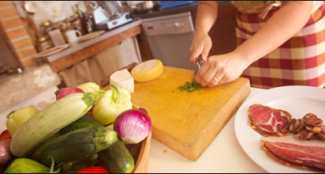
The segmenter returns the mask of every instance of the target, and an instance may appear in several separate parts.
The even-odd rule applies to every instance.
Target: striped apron
[[[324,1],[314,1],[314,5],[312,13],[309,20],[302,30],[280,46],[280,47],[258,60],[254,62],[243,72],[242,76],[249,79],[252,87],[268,89],[274,87],[293,85],[304,85],[318,87],[325,87],[325,8]],[[280,1],[231,1],[232,3],[238,10],[236,31],[237,45],[239,45],[245,41],[258,31],[273,14],[279,9],[281,4]]]

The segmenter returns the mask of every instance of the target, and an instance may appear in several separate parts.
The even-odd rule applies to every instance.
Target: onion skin
[[[119,138],[126,144],[137,144],[146,138],[150,132],[152,127],[152,123],[150,118],[146,110],[142,108],[138,109],[130,109],[123,112],[117,117],[114,123],[114,129],[118,134]]]
[[[10,151],[10,144],[11,140],[9,139],[1,139],[0,142],[0,168],[4,168],[11,160],[12,159],[12,155]]]
[[[57,91],[56,90],[55,96],[56,94],[56,100],[58,100],[63,97],[73,93],[84,93],[84,91],[78,88],[74,87],[64,87],[66,88],[62,88]]]

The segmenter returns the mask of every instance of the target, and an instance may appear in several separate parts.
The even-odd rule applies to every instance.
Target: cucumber
[[[134,169],[134,161],[133,157],[121,140],[118,140],[112,144],[109,148],[103,150],[98,153],[100,159],[106,169],[111,173],[132,173]]]
[[[32,153],[31,158],[32,159],[41,163],[47,166],[51,166],[51,160],[48,156],[52,156],[55,162],[59,164],[74,162],[78,162],[88,159],[92,157],[100,151],[107,148],[113,144],[118,138],[116,132],[108,129],[104,127],[97,128],[91,127],[84,127],[86,128],[81,128],[62,135],[58,137],[51,139],[42,144],[39,148]]]
[[[78,119],[88,112],[91,108],[93,104],[97,101],[97,96],[91,93],[73,93],[62,98],[37,113],[29,119],[21,126],[13,137],[11,143],[10,150],[14,156],[19,157],[26,157],[31,154],[33,150],[37,148],[40,144],[44,142],[50,137],[51,137],[60,130]]]
[[[8,166],[4,173],[48,173],[50,172],[50,168],[47,167],[42,164],[39,163],[31,159],[25,158],[17,158]]]

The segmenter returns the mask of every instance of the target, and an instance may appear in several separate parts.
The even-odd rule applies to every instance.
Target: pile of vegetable
[[[152,125],[148,112],[144,108],[134,109],[131,100],[131,95],[129,91],[123,88],[119,88],[112,84],[110,90],[102,90],[96,83],[89,82],[76,87],[68,87],[59,89],[55,94],[57,100],[47,107],[42,110],[38,110],[33,107],[27,107],[7,113],[7,129],[0,134],[0,172],[3,173],[114,173],[131,173],[134,171],[135,161],[140,150],[142,141],[149,135]]]

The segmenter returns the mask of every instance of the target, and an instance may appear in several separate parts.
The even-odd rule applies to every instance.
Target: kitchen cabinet
[[[227,53],[235,49],[236,47],[236,37],[235,33],[236,19],[236,9],[234,6],[229,3],[223,5],[221,4],[219,5],[218,14],[218,18],[216,22],[211,29],[209,33],[213,43],[213,45],[210,51],[210,55],[221,54]],[[197,10],[193,10],[195,11],[192,11],[192,17],[195,25],[196,16],[197,14]]]

